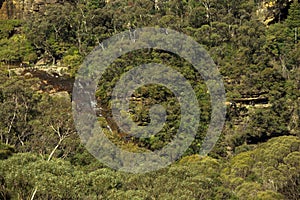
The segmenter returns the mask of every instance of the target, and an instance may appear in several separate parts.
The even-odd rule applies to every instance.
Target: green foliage
[[[69,68],[70,68],[70,73],[71,71],[72,76],[75,76],[78,69],[81,64],[81,63],[83,59],[82,55],[80,55],[79,51],[75,48],[70,48],[67,54],[62,59],[63,64]]]
[[[1,141],[0,143],[0,160],[5,159],[6,159],[11,156],[12,156],[12,155],[14,152],[15,151],[13,147],[2,143]]]
[[[10,64],[19,63],[23,62],[22,61],[31,63],[36,61],[37,57],[30,43],[25,37],[24,35],[18,34],[20,35],[15,35],[9,38],[1,39],[0,42],[1,49],[0,50],[0,61],[3,62]]]
[[[21,21],[19,20],[0,20],[0,40],[11,37],[14,33],[15,29],[21,26]]]
[[[294,0],[292,3],[288,12],[288,17],[286,21],[288,26],[291,28],[296,28],[300,27],[300,5],[298,1],[296,0]]]
[[[123,198],[130,199],[139,199],[156,198],[171,199],[174,197],[184,199],[275,199],[297,199],[298,191],[300,141],[298,137],[281,137],[271,140],[251,151],[239,154],[230,159],[228,163],[223,163],[219,160],[208,157],[199,157],[199,155],[189,156],[167,168],[158,171],[145,174],[129,174],[115,171],[105,168],[97,168],[85,171],[90,167],[75,167],[67,161],[56,159],[49,161],[44,160],[39,156],[31,154],[17,154],[5,160],[0,161],[0,171],[5,179],[5,185],[6,189],[12,197],[23,197],[30,196],[35,188],[37,188],[36,199],[43,199],[53,197],[60,199],[85,199],[112,198],[119,199]],[[275,150],[278,154],[273,154]]]
[[[267,199],[299,199],[300,149],[300,105],[299,101],[300,53],[299,33],[300,23],[300,8],[298,0],[256,1],[240,0],[236,1],[220,0],[187,1],[169,0],[147,1],[143,0],[89,1],[70,1],[46,5],[45,11],[34,12],[25,20],[4,20],[0,21],[0,178],[0,199],[28,199],[36,189],[35,199]],[[110,110],[112,90],[122,74],[139,65],[152,62],[170,66],[182,74],[190,83],[195,91],[201,112],[196,138],[181,160],[164,169],[146,174],[128,174],[108,169],[98,161],[81,145],[73,123],[70,99],[51,96],[40,91],[41,80],[27,78],[16,76],[10,68],[24,63],[32,65],[42,58],[46,63],[59,64],[68,67],[73,77],[86,55],[96,46],[100,45],[106,39],[119,32],[134,28],[145,26],[171,28],[191,36],[208,50],[223,75],[228,99],[232,104],[228,106],[228,117],[223,133],[210,157],[198,157],[198,153],[210,121],[211,105],[207,88],[200,76],[185,60],[165,51],[149,49],[131,52],[117,59],[108,69],[99,81],[96,96],[103,113],[99,121],[109,139],[122,148],[134,152],[154,151],[163,147],[171,141],[176,133],[180,122],[180,104],[169,89],[156,85],[149,85],[138,88],[134,93],[130,102],[130,117],[140,126],[145,126],[150,123],[149,108],[155,104],[161,104],[167,109],[167,122],[161,131],[152,137],[143,139],[129,137],[115,126]],[[275,18],[268,26],[258,20],[257,12],[265,2],[275,4],[272,8]],[[249,99],[262,98],[268,99],[266,103],[245,102]],[[107,129],[107,124],[112,128],[112,132]],[[194,128],[186,126],[187,130]]]
[[[1,125],[0,135],[1,141],[7,144],[18,146],[24,145],[25,140],[29,137],[28,131],[29,133],[32,128],[29,122],[35,117],[37,113],[36,109],[37,103],[40,99],[40,95],[33,91],[30,87],[36,83],[35,80],[15,79],[14,77],[8,78],[7,77],[4,83],[0,84],[0,89],[4,100],[0,103],[2,108],[0,117],[1,115],[0,127]]]
[[[31,42],[29,42],[24,34],[22,34],[22,28],[21,26],[23,22],[19,20],[1,20],[0,23],[0,58],[0,62],[3,62],[9,64],[18,64],[24,61],[24,62],[28,62],[32,63],[36,61],[37,59],[36,53],[33,48],[31,44]]]
[[[281,199],[283,194],[286,199],[297,199],[297,195],[299,195],[299,186],[297,182],[299,175],[299,167],[295,167],[299,161],[295,158],[299,156],[300,145],[300,141],[298,137],[288,136],[284,136],[282,137],[274,138],[263,144],[253,150],[239,154],[232,159],[227,167],[222,172],[225,180],[228,181],[229,186],[235,189],[239,198],[244,199],[253,199],[270,197],[270,199]],[[295,160],[290,163],[291,159]]]

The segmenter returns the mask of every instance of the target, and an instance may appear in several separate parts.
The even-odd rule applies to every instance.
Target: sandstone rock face
[[[0,0],[0,20],[9,19],[23,19],[34,12],[40,12],[44,10],[46,5],[52,4],[61,3],[61,0]]]

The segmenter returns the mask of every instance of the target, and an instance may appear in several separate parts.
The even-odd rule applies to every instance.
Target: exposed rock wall
[[[61,0],[0,0],[0,20],[7,19],[23,19],[34,12],[40,12],[44,10],[46,5],[60,3],[64,2]]]

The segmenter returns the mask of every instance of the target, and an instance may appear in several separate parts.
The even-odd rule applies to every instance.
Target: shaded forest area
[[[0,199],[86,199],[259,199],[270,200],[281,199],[296,200],[300,198],[300,3],[296,0],[239,0],[235,1],[215,0],[63,0],[44,3],[33,1],[32,8],[21,13],[13,10],[20,8],[26,1],[1,1],[0,5],[19,5],[10,7],[7,19],[0,21]],[[227,111],[226,122],[221,137],[213,150],[208,156],[202,157],[197,156],[208,127],[211,112],[210,97],[205,84],[200,75],[183,59],[167,52],[155,50],[145,50],[133,51],[117,59],[109,68],[101,80],[96,93],[99,121],[108,137],[118,146],[133,152],[152,151],[162,148],[171,141],[180,122],[180,106],[178,101],[168,89],[155,85],[148,85],[137,89],[132,97],[130,108],[130,113],[137,124],[144,126],[149,123],[149,106],[160,103],[168,110],[166,124],[160,132],[149,138],[129,138],[119,130],[112,118],[110,107],[112,90],[122,74],[141,64],[153,62],[164,64],[177,70],[189,81],[195,91],[201,112],[198,131],[195,140],[180,160],[165,169],[145,174],[129,174],[109,169],[90,155],[81,143],[74,126],[71,105],[72,82],[81,63],[88,54],[104,40],[117,33],[139,27],[160,27],[173,29],[191,36],[209,52],[220,70],[224,80],[227,98]],[[59,68],[66,70],[63,74],[55,70]]]

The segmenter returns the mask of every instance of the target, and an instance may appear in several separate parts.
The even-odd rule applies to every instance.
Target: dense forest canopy
[[[263,199],[268,200],[283,199],[293,200],[300,199],[300,3],[296,0],[105,0],[57,0],[41,2],[35,1],[0,1],[0,110],[0,199],[87,199]],[[226,121],[222,134],[213,150],[208,156],[200,157],[198,155],[210,121],[211,109],[210,95],[201,76],[186,60],[169,52],[152,49],[133,51],[120,57],[111,64],[99,82],[96,94],[99,121],[109,139],[121,148],[134,152],[154,151],[162,148],[172,140],[180,122],[180,104],[169,89],[156,85],[147,85],[139,88],[134,92],[130,106],[130,114],[137,125],[144,126],[149,123],[149,109],[151,105],[160,104],[167,109],[167,120],[162,130],[151,138],[140,138],[128,137],[117,126],[112,117],[111,108],[111,97],[113,89],[122,74],[139,65],[147,63],[158,63],[170,66],[182,74],[190,83],[195,91],[201,112],[197,134],[193,142],[182,158],[167,168],[144,174],[130,174],[110,169],[95,159],[85,148],[79,138],[73,122],[71,99],[72,85],[78,69],[87,55],[105,40],[118,33],[142,27],[157,27],[173,29],[190,36],[207,50],[222,74],[226,91],[227,110]]]

